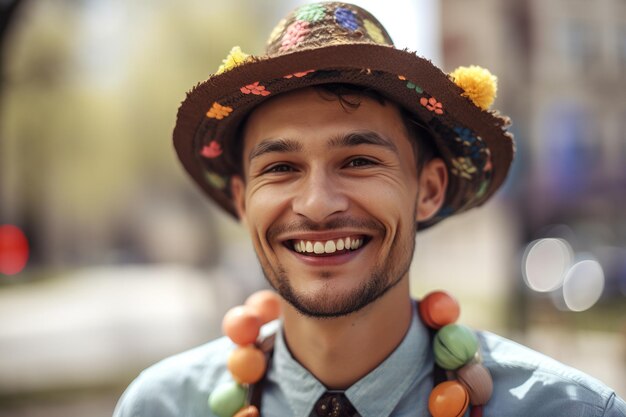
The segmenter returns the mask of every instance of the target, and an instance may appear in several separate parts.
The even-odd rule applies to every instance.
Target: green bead
[[[434,337],[434,350],[435,360],[438,365],[447,370],[454,370],[462,366],[471,360],[475,355],[478,349],[478,339],[472,330],[465,326],[457,324],[451,324],[441,328]]]
[[[230,382],[218,386],[210,395],[208,401],[209,407],[213,413],[220,417],[231,417],[245,405],[245,401],[247,390],[241,385],[235,382]]]

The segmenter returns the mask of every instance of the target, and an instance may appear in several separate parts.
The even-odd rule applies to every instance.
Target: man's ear
[[[231,193],[233,197],[233,201],[240,221],[245,225],[247,221],[246,213],[245,200],[245,183],[240,176],[233,176],[231,179]]]
[[[445,199],[448,181],[448,172],[445,162],[438,157],[427,162],[423,168],[419,178],[418,185],[419,184],[416,220],[420,222],[427,220],[435,215],[442,205]]]

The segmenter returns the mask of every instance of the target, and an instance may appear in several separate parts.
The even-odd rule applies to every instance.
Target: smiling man
[[[503,183],[514,153],[507,119],[488,109],[495,95],[495,77],[478,67],[461,68],[447,76],[425,59],[393,47],[387,32],[371,14],[351,4],[333,3],[308,4],[293,11],[272,31],[266,56],[249,57],[235,47],[216,74],[190,92],[180,108],[173,139],[179,156],[188,173],[217,204],[241,221],[248,230],[267,281],[280,296],[282,314],[273,333],[257,339],[258,315],[242,309],[224,319],[228,336],[163,361],[143,372],[121,398],[114,415],[120,417],[259,417],[488,416],[626,416],[626,405],[609,388],[584,374],[498,336],[453,324],[459,312],[452,299],[439,293],[418,303],[410,298],[408,272],[414,252],[416,233],[454,215],[485,203]],[[256,325],[251,339],[241,336]]]

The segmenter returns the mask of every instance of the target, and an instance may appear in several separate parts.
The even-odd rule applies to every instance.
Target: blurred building
[[[477,64],[489,68],[498,75],[501,85],[497,107],[513,117],[518,149],[516,165],[513,175],[516,186],[516,208],[520,214],[523,240],[530,240],[551,234],[551,226],[567,224],[569,233],[570,242],[578,252],[589,252],[603,260],[608,293],[626,289],[626,268],[623,249],[626,245],[626,100],[626,5],[622,0],[602,0],[591,2],[579,0],[561,0],[557,1],[523,0],[447,0],[442,3],[442,17],[444,61],[447,70],[460,65]]]

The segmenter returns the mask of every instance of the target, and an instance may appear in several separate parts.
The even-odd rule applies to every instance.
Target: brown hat
[[[293,11],[276,26],[269,39],[266,54],[262,56],[247,56],[236,46],[216,73],[190,91],[179,109],[174,134],[174,145],[185,169],[207,194],[229,213],[236,217],[229,181],[233,175],[240,175],[242,160],[238,135],[240,125],[251,110],[270,97],[307,86],[332,83],[346,83],[374,89],[412,114],[430,130],[439,153],[448,166],[449,184],[444,204],[434,217],[418,225],[418,229],[424,229],[452,215],[483,204],[502,184],[508,172],[514,153],[513,137],[507,130],[509,119],[487,109],[495,97],[495,77],[480,67],[460,68],[448,76],[427,60],[405,50],[396,49],[383,26],[368,12],[354,5],[336,2],[324,2],[305,5]]]

